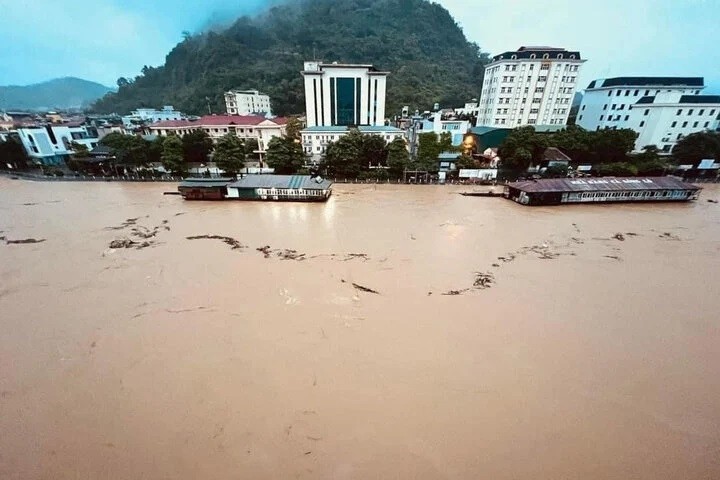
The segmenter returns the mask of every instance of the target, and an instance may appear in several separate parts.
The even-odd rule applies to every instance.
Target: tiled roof
[[[568,60],[572,59],[576,60],[580,60],[581,56],[579,51],[569,51],[565,49],[544,46],[534,47],[524,46],[515,51],[507,51],[492,57],[491,63],[501,60],[511,60],[514,55],[518,59],[528,59],[533,58],[537,60],[557,60],[559,54],[562,60]],[[542,59],[545,54],[549,55],[547,59]]]
[[[594,80],[588,87],[588,89],[604,87],[614,87],[619,86],[623,87],[646,86],[676,87],[680,86],[691,87],[704,87],[704,77],[615,77],[612,78]],[[597,83],[602,80],[602,85],[598,86]]]
[[[543,155],[543,159],[547,161],[568,161],[572,160],[565,154],[556,147],[549,147],[545,149]]]
[[[700,104],[715,104],[720,103],[720,95],[682,95],[680,99],[679,103]]]

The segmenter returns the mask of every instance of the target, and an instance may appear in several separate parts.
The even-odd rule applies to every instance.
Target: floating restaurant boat
[[[332,193],[332,182],[320,177],[312,177],[308,175],[274,175],[260,174],[258,175],[247,175],[236,181],[229,179],[213,179],[195,178],[187,179],[180,183],[178,190],[183,197],[188,200],[218,200],[222,199],[280,201],[326,201]]]
[[[505,186],[504,197],[524,205],[555,205],[573,203],[597,203],[687,201],[697,199],[700,188],[673,177],[605,177],[585,179],[574,178],[560,179],[544,179],[513,182]]]

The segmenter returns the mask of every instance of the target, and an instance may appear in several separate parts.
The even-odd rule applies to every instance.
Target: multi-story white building
[[[579,52],[550,47],[521,47],[516,51],[510,51],[494,56],[490,63],[486,65],[478,114],[477,125],[512,128],[525,125],[566,125],[576,88],[578,74],[583,62]]]
[[[61,165],[68,156],[74,153],[72,143],[82,144],[89,150],[93,149],[99,141],[96,127],[65,125],[45,125],[41,126],[17,128],[17,133],[29,157],[39,163],[46,165]]]
[[[287,119],[282,117],[276,117],[272,119],[268,119],[262,116],[216,115],[206,115],[195,121],[187,120],[165,121],[149,125],[146,129],[149,133],[163,136],[172,135],[182,136],[195,130],[204,130],[212,140],[216,141],[224,135],[233,134],[243,139],[255,139],[258,143],[258,150],[255,151],[263,161],[269,141],[274,137],[285,135]]]
[[[371,64],[349,64],[313,62],[304,62],[304,70],[300,73],[304,76],[307,127],[301,131],[303,149],[313,163],[318,162],[326,151],[329,143],[339,140],[352,127],[356,127],[360,133],[380,136],[388,143],[397,138],[402,138],[402,130],[395,127],[385,125],[385,106],[386,78],[389,72],[379,71]]]
[[[268,116],[272,116],[270,98],[268,95],[260,93],[258,90],[230,90],[224,94],[227,113],[231,115],[245,115],[262,114]]]
[[[577,124],[587,130],[631,128],[639,134],[633,151],[638,152],[648,145],[655,145],[663,152],[670,153],[679,139],[691,133],[706,130],[717,130],[720,117],[720,95],[701,95],[705,80],[701,77],[617,77],[593,80],[585,91],[578,113]]]
[[[346,64],[314,62],[305,62],[302,74],[304,78],[307,127],[322,126],[385,125],[385,102],[386,78],[389,72],[379,71],[373,66],[368,64]]]
[[[162,110],[158,110],[150,108],[141,108],[133,111],[128,115],[122,117],[122,121],[125,128],[130,129],[138,127],[144,124],[154,123],[162,121],[180,120],[188,117],[181,112],[174,110],[173,106],[163,106]]]

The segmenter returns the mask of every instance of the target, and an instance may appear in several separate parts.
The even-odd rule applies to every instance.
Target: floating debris
[[[151,238],[156,236],[158,232],[158,226],[151,230],[145,227],[141,226],[137,226],[132,229],[131,232],[134,236],[145,239]]]
[[[256,250],[263,253],[265,257],[265,258],[269,258],[271,255],[271,247],[268,245],[265,246],[256,248]]]
[[[189,240],[206,239],[211,239],[220,240],[230,246],[232,250],[239,249],[246,247],[237,240],[231,237],[226,236],[214,235],[198,235],[196,236],[188,236],[185,238]]]
[[[300,253],[295,250],[289,249],[285,249],[277,251],[277,255],[280,259],[285,260],[294,260],[301,261],[306,260],[305,253]]]
[[[613,238],[620,241],[624,241],[625,239],[624,235],[621,233],[617,233],[611,238]]]
[[[605,258],[613,259],[618,261],[622,261],[622,260],[619,256],[609,255],[604,255]]]
[[[466,289],[456,290],[450,290],[441,294],[442,295],[451,296],[460,295],[470,290],[469,288],[464,288]]]
[[[664,239],[680,241],[680,237],[669,232],[665,232],[661,234],[660,233],[659,237]]]
[[[708,204],[709,203],[713,203],[717,204],[718,202],[718,200],[712,199],[707,199]]]
[[[343,261],[348,261],[356,259],[361,259],[365,261],[369,259],[366,253],[350,253],[345,255],[345,259],[344,257]]]
[[[640,235],[634,232],[626,232],[625,235],[628,236],[637,236]]]
[[[368,293],[376,294],[380,294],[381,293],[377,291],[359,284],[353,282],[352,285],[355,289]]]
[[[475,279],[473,283],[473,287],[480,289],[484,289],[489,288],[493,285],[494,281],[494,276],[492,273],[476,272],[475,275],[476,275]]]
[[[137,242],[127,238],[117,239],[110,242],[109,248],[113,249],[130,248],[140,249],[145,248],[151,246],[151,243],[146,241],[142,242]]]
[[[40,239],[30,238],[14,240],[10,240],[3,236],[4,237],[0,237],[0,240],[5,240],[6,244],[30,244],[41,243],[45,241],[45,239]]]

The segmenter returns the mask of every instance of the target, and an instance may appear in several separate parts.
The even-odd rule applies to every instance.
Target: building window
[[[682,109],[678,109],[676,115],[678,116],[682,114]]]
[[[714,115],[715,111],[713,108],[712,110],[710,110],[709,114],[710,116]]]
[[[618,109],[619,110],[624,110],[624,104],[621,104]]]
[[[641,127],[643,127],[645,123],[644,121],[641,121],[639,125]]]
[[[530,57],[530,59],[535,59],[536,57],[536,55],[535,54],[531,54]]]
[[[701,116],[704,114],[704,109],[700,109],[702,110],[699,110],[698,115]]]
[[[683,136],[680,132],[675,139],[680,140]]]
[[[693,109],[689,109],[688,112],[688,116],[692,115],[693,111]]]
[[[535,108],[531,109],[530,110],[530,114],[537,114],[539,111],[539,109]]]
[[[611,110],[615,110],[616,108],[616,104],[612,104],[611,109]]]
[[[672,128],[676,127],[677,123],[676,121],[673,121],[671,125],[671,129]]]
[[[609,105],[606,104],[604,105],[603,106],[603,110],[607,110],[607,106]]]
[[[620,96],[621,92],[621,90],[619,90],[616,92],[616,96]]]
[[[547,80],[547,76],[539,76],[537,80],[542,82]]]
[[[534,124],[536,123],[536,119],[529,119],[528,122],[528,124]]]
[[[693,128],[697,128],[699,123],[699,121],[698,123],[697,121],[693,123]]]
[[[581,121],[583,117],[583,115],[579,115],[578,120],[579,121]]]
[[[648,116],[649,114],[650,109],[649,111],[649,109],[645,109],[644,114],[644,116]]]
[[[540,70],[549,70],[550,65],[548,64],[542,64],[540,68]]]
[[[602,121],[604,117],[603,115],[600,115],[599,120]]]
[[[612,94],[612,90],[609,90],[608,92],[608,96],[611,96]]]
[[[704,124],[704,128],[708,128],[709,124],[709,122],[705,122]]]
[[[628,90],[626,90],[625,95],[625,96],[629,96],[630,91]]]
[[[543,93],[544,91],[544,87],[536,87],[535,90],[536,93]]]
[[[624,117],[624,121],[628,121],[629,119],[629,115],[627,115]]]
[[[686,121],[682,123],[682,128],[688,127],[687,126],[688,122]]]

